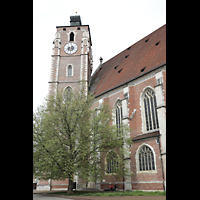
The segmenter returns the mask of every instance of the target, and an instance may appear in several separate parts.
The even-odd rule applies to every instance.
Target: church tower
[[[90,83],[92,68],[93,59],[91,46],[92,46],[90,31],[89,25],[82,25],[80,15],[76,15],[74,16],[70,16],[70,26],[56,26],[57,30],[53,44],[54,45],[52,55],[51,71],[49,85],[49,95],[54,95],[57,91],[62,92],[71,90],[73,91],[79,88],[81,84],[85,84],[87,92],[88,92],[88,87]]]

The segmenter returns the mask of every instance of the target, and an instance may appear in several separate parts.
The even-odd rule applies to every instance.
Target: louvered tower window
[[[72,31],[70,34],[70,41],[74,41],[74,33]]]

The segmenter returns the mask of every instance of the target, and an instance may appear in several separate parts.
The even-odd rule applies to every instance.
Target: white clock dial
[[[78,48],[77,44],[73,43],[67,43],[64,47],[64,49],[65,53],[70,54],[74,54],[78,49]]]

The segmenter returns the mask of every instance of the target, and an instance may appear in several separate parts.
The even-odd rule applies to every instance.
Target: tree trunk
[[[73,180],[72,182],[71,178],[69,178],[69,181],[67,194],[73,194],[73,188],[72,190],[73,186]]]

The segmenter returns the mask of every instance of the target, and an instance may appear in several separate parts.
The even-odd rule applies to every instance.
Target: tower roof
[[[73,15],[75,16],[70,16],[70,25],[73,26],[78,26],[82,25],[81,22],[81,20],[80,15]]]
[[[166,25],[164,25],[158,29],[126,49],[103,64],[96,70],[91,79],[90,90],[96,97],[105,93],[137,78],[144,75],[157,68],[165,64],[166,64]]]

